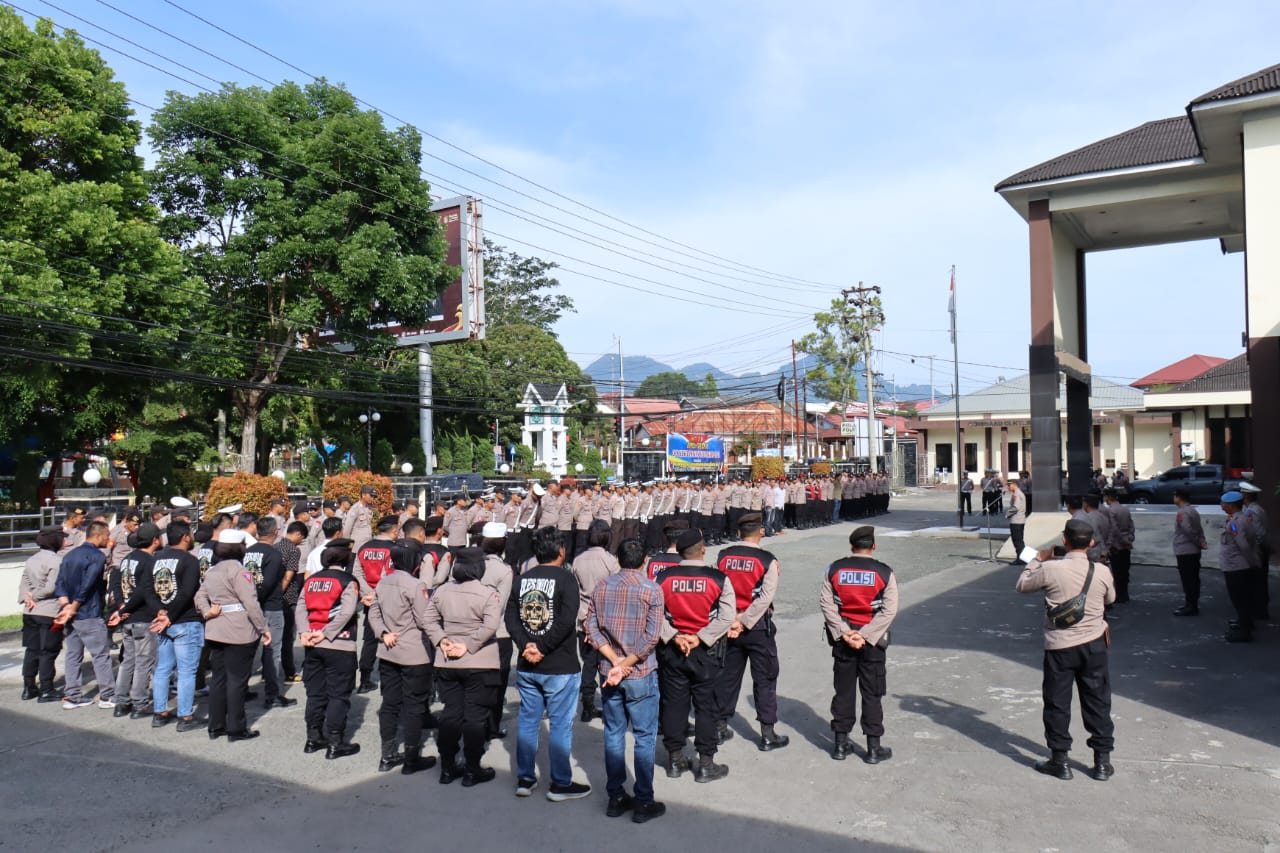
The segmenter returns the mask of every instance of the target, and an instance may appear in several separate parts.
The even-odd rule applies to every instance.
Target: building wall
[[[1166,423],[1137,423],[1134,432],[1134,458],[1136,474],[1134,478],[1148,478],[1174,465],[1173,449],[1171,445],[1171,426]],[[1183,428],[1184,441],[1186,434],[1186,416],[1184,413]]]
[[[1280,115],[1270,111],[1246,117],[1243,123],[1243,139],[1246,221],[1249,236],[1266,235],[1263,240],[1250,239],[1246,259],[1249,335],[1251,339],[1280,335],[1280,243],[1273,236],[1280,233],[1280,141]]]

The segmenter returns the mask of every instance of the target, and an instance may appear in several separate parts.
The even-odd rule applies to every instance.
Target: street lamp
[[[581,474],[584,469],[584,465],[581,463],[576,463],[574,467],[576,473]]]
[[[361,413],[358,418],[359,422],[366,426],[367,444],[367,449],[366,464],[368,470],[372,470],[372,426],[380,421],[381,417],[380,413],[374,409],[370,409],[365,413]]]
[[[504,462],[499,467],[499,472],[503,474],[508,474],[511,470],[511,466]]]
[[[411,475],[414,469],[412,463],[408,462],[404,462],[401,466],[401,470],[404,475]]]
[[[83,480],[86,485],[92,487],[96,486],[101,482],[102,478],[101,472],[97,468],[91,467],[85,470],[83,474]]]

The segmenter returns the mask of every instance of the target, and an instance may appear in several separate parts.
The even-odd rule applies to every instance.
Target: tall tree
[[[425,323],[432,298],[456,272],[445,264],[445,244],[426,184],[419,171],[421,139],[413,128],[385,129],[377,112],[359,109],[353,96],[342,87],[319,81],[301,87],[288,81],[268,90],[227,85],[215,93],[190,96],[170,92],[148,131],[158,156],[151,183],[153,197],[166,216],[162,223],[166,236],[184,250],[190,269],[204,280],[212,303],[222,309],[209,318],[208,330],[250,342],[227,346],[207,365],[216,375],[249,383],[231,390],[241,424],[240,469],[254,468],[259,415],[288,362],[302,348],[323,348],[338,340],[364,355],[386,354],[391,339],[370,331],[372,325],[396,320],[409,325]]]
[[[486,325],[491,329],[504,325],[519,324],[533,325],[548,333],[563,315],[576,310],[570,297],[558,291],[560,283],[550,274],[558,265],[537,257],[523,257],[486,239],[484,257]]]
[[[105,381],[106,371],[143,371],[171,360],[179,334],[170,324],[184,316],[192,293],[184,288],[180,255],[162,240],[155,225],[156,211],[147,201],[142,161],[135,151],[142,133],[130,110],[126,91],[100,56],[72,33],[57,34],[49,20],[39,20],[32,31],[12,9],[0,6],[0,210],[0,348],[0,440],[32,435],[52,450],[103,443],[129,413],[140,410],[152,386],[147,380]]]
[[[643,398],[676,399],[686,396],[702,396],[704,392],[704,386],[697,382],[688,378],[684,373],[677,371],[664,371],[647,376],[637,388],[635,396]]]
[[[814,316],[816,329],[796,342],[796,350],[816,358],[816,363],[805,374],[818,396],[843,404],[858,399],[858,370],[862,357],[862,336],[878,325],[883,316],[879,296],[870,300],[866,315],[868,322],[865,328],[861,310],[843,297],[834,299],[828,311],[817,312]]]

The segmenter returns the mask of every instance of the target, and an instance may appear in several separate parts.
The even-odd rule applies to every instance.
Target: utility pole
[[[857,307],[859,311],[860,334],[854,340],[862,344],[867,392],[867,411],[869,458],[871,472],[879,472],[878,458],[881,444],[878,433],[874,392],[874,382],[871,359],[873,329],[884,322],[884,315],[877,301],[882,289],[878,286],[863,286],[861,281],[857,287],[842,290],[849,303]]]
[[[967,478],[968,474],[964,456],[964,448],[961,443],[961,430],[959,386],[957,320],[955,274],[955,267],[952,265],[950,273],[950,287],[949,310],[951,324],[950,333],[953,350],[954,380],[953,393],[955,408],[955,454],[953,454],[953,466],[957,476],[957,527],[961,529],[964,525],[964,510],[960,492],[961,476]]]
[[[809,457],[809,448],[808,444],[809,440],[809,425],[807,415],[807,407],[808,403],[807,396],[807,378],[803,382],[804,406],[804,438],[806,446],[803,458],[807,460]]]
[[[625,456],[624,458],[626,433],[625,426],[625,397],[623,357],[621,337],[616,339],[618,344],[619,404],[619,463],[618,474],[619,478],[625,477]]]
[[[791,344],[792,350],[793,374],[793,415],[798,417],[799,403],[799,388],[795,341],[793,339]],[[799,437],[796,430],[796,423],[793,416],[793,444],[796,450],[797,463],[800,458],[799,443]]]

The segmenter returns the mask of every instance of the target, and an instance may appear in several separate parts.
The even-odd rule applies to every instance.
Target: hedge
[[[752,476],[753,480],[768,479],[777,479],[785,476],[785,463],[780,457],[766,457],[756,456],[752,461]]]
[[[287,498],[287,487],[285,481],[275,477],[238,472],[229,477],[218,477],[213,479],[206,494],[204,514],[204,519],[209,519],[223,506],[238,504],[243,504],[243,510],[262,515],[269,513],[271,501],[275,498]]]
[[[393,500],[393,484],[390,478],[362,470],[352,470],[347,472],[329,475],[324,481],[322,492],[322,499],[335,501],[344,494],[354,502],[359,501],[361,488],[365,486],[374,486],[378,491],[378,496],[374,504],[375,518],[391,513]]]
[[[832,471],[831,464],[827,462],[821,462],[817,463],[813,463],[810,467],[810,473],[814,475],[821,476],[831,475]]]

